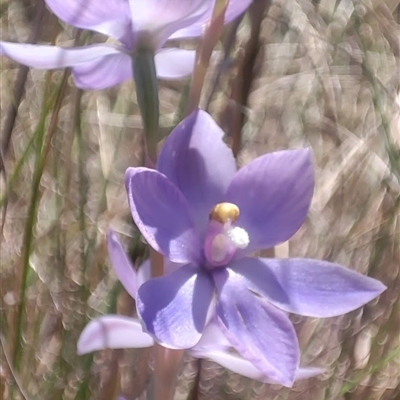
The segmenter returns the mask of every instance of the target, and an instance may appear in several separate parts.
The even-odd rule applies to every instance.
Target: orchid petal
[[[100,90],[114,86],[132,78],[133,74],[132,65],[132,61],[128,54],[121,52],[117,54],[107,55],[85,63],[82,63],[73,67],[73,77],[77,87],[84,89]]]
[[[306,218],[312,198],[314,186],[314,173],[310,149],[302,149],[273,152],[257,158],[253,161],[239,170],[233,179],[228,189],[225,201],[236,204],[240,210],[240,216],[236,224],[249,232],[250,244],[246,250],[247,253],[264,248],[269,248],[287,240],[300,228]]]
[[[379,281],[363,275],[342,266],[325,261],[295,258],[283,259],[255,259],[247,258],[233,263],[230,267],[237,273],[247,279],[247,287],[265,297],[277,307],[285,311],[301,315],[321,318],[341,315],[363,306],[383,292],[387,288]],[[273,284],[284,290],[285,296],[278,295],[271,288]]]
[[[213,207],[222,200],[230,182],[236,171],[236,165],[232,152],[222,140],[224,133],[208,113],[201,110],[196,110],[186,118],[174,129],[166,140],[159,156],[157,169],[164,174],[180,189],[187,200],[194,219],[200,231],[204,231],[208,223],[209,214]]]
[[[155,36],[158,46],[155,47],[160,47],[171,34],[180,29],[189,26],[201,18],[212,8],[214,0],[188,0],[184,1],[178,0],[131,0],[129,1],[133,23],[134,32],[150,32],[154,41]]]
[[[146,168],[141,167],[137,168],[129,168],[126,173],[126,185],[130,207],[134,221],[145,238],[152,247],[173,262],[184,263],[201,259],[200,248],[200,240],[194,229],[186,200],[178,188],[174,185],[162,174],[157,171]]]
[[[107,237],[108,251],[111,262],[119,280],[124,287],[127,292],[132,298],[136,299],[136,297],[138,286],[138,280],[136,272],[129,258],[126,253],[122,244],[119,240],[116,233],[113,230],[109,230]]]
[[[319,375],[325,372],[326,371],[322,368],[312,367],[300,367],[296,372],[295,377],[295,381],[297,381],[311,378]]]
[[[232,346],[219,327],[217,321],[213,321],[208,323],[204,330],[200,340],[193,348],[189,350],[190,354],[198,358],[205,358],[201,356],[199,357],[196,355],[208,353],[209,351],[225,349]]]
[[[84,354],[95,351],[109,348],[113,349],[132,348],[138,348],[151,347],[154,343],[153,337],[143,332],[140,322],[136,319],[114,315],[107,315],[93,320],[83,329],[77,344],[78,350],[78,354]]]
[[[164,274],[168,274],[173,272],[181,267],[185,265],[186,264],[180,263],[175,263],[166,258],[164,258]]]
[[[151,278],[151,263],[149,259],[146,259],[138,269],[137,272],[137,287],[141,287],[140,286]],[[185,264],[179,263],[174,263],[169,260],[165,258],[163,260],[164,266],[164,274],[166,275],[173,272],[183,266]]]
[[[197,358],[207,358],[226,368],[231,371],[251,379],[271,384],[279,384],[279,382],[275,381],[269,377],[264,375],[261,371],[254,366],[250,361],[246,360],[238,355],[233,354],[226,350],[219,350],[212,349],[202,352],[197,352],[193,355]],[[295,381],[306,379],[322,374],[323,370],[318,368],[298,368],[295,373]]]
[[[195,37],[202,36],[205,25],[211,20],[213,8],[211,6],[207,12],[200,18],[195,22],[171,35],[170,39],[177,39]],[[228,24],[244,13],[252,2],[252,0],[230,0],[225,14],[224,24]]]
[[[93,45],[80,47],[66,48],[55,46],[29,44],[5,42],[0,43],[0,54],[9,57],[15,61],[30,67],[41,69],[52,69],[68,67],[112,55],[120,54],[120,49],[109,45]]]
[[[261,293],[268,298],[268,300],[276,304],[283,304],[290,303],[290,300],[284,288],[273,272],[267,267],[265,265],[264,259],[249,257],[245,257],[233,261],[229,263],[229,269],[233,271],[244,279],[245,285],[248,289],[259,294]]]
[[[137,272],[137,286],[138,288],[144,284],[146,282],[151,279],[151,263],[150,259],[146,259],[138,269]]]
[[[294,328],[286,314],[266,302],[261,301],[245,287],[245,280],[233,271],[228,269],[214,272],[213,275],[218,294],[217,315],[220,327],[232,345],[243,357],[251,362],[265,376],[285,386],[291,387],[294,381],[296,371],[299,365],[299,346]]]
[[[80,28],[99,32],[117,39],[123,40],[128,34],[132,35],[131,21],[129,15],[129,8],[128,3],[124,0],[115,0],[107,1],[106,7],[103,2],[96,0],[45,0],[48,6],[58,18],[73,26]]]
[[[171,274],[149,280],[140,287],[138,292],[137,307],[138,313],[143,321],[148,332],[156,338],[165,348],[191,348],[199,341],[205,326],[212,300],[214,289],[212,281],[208,274],[199,267],[187,265],[180,268]]]
[[[157,76],[162,79],[169,79],[171,80],[180,79],[192,74],[194,68],[196,53],[194,50],[189,50],[174,48],[165,48],[158,51],[155,56],[155,62],[156,66]]]

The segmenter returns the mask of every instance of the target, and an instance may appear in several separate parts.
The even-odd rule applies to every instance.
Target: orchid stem
[[[181,364],[183,358],[184,350],[173,350],[165,348],[158,344],[155,344],[155,381],[154,400],[173,400],[176,384],[176,380]]]
[[[150,247],[150,251],[151,271],[151,276],[154,277],[159,277],[164,275],[163,256],[159,253],[151,248]]]
[[[159,108],[158,83],[153,50],[144,48],[137,51],[133,57],[133,75],[135,82],[137,99],[142,119],[145,136],[145,143],[146,155],[154,164],[157,157],[157,148],[159,121]]]
[[[221,36],[224,25],[225,12],[229,2],[228,0],[217,0],[214,7],[212,19],[209,24],[200,40],[197,50],[195,67],[189,93],[188,105],[185,111],[186,116],[195,110],[199,106],[203,85],[210,62],[212,52],[220,37]]]

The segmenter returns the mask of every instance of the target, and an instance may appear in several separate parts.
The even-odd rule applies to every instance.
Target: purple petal
[[[182,38],[197,37],[202,35],[205,26],[207,22],[211,19],[212,13],[212,7],[210,7],[207,13],[203,15],[200,19],[185,28],[181,29],[173,34],[169,39],[177,39]],[[227,24],[231,22],[245,12],[253,0],[230,0],[225,14],[225,18],[224,23]]]
[[[193,355],[197,358],[207,358],[232,371],[243,376],[259,381],[272,384],[279,384],[279,382],[275,381],[269,377],[264,375],[261,371],[254,366],[250,361],[246,360],[238,355],[233,354],[226,350],[220,350],[210,349],[207,351],[197,352]],[[322,374],[323,370],[318,368],[298,368],[295,373],[295,381],[306,379]]]
[[[90,89],[99,90],[111,87],[122,83],[127,80],[132,78],[133,74],[131,58],[126,53],[121,52],[117,54],[107,55],[85,63],[83,63],[73,67],[73,77],[77,87],[84,89]]]
[[[249,258],[232,263],[232,269],[237,273],[247,279],[247,287],[252,290],[264,296],[277,307],[285,311],[301,315],[321,318],[342,315],[364,305],[382,293],[387,288],[377,280],[360,274],[342,266],[325,261],[293,258],[285,259],[253,259]],[[278,295],[274,292],[273,285],[277,285],[285,291],[285,296]]]
[[[231,270],[217,271],[213,274],[218,293],[217,314],[221,329],[233,346],[243,357],[251,362],[265,376],[285,386],[291,387],[295,378],[295,373],[299,365],[299,346],[294,328],[286,314],[265,302],[262,302],[245,287],[244,279]]]
[[[64,48],[56,46],[38,45],[20,43],[0,42],[0,54],[9,57],[15,61],[33,68],[44,69],[52,69],[68,67],[82,63],[95,60],[107,56],[120,54],[120,50],[115,47],[107,45],[94,45],[70,48]]]
[[[129,6],[127,0],[114,0],[108,1],[105,5],[103,1],[96,0],[45,0],[49,8],[62,20],[75,27],[96,31],[123,41],[128,35],[132,36],[131,22],[129,12]]]
[[[305,367],[303,368],[301,367],[296,371],[295,378],[296,381],[301,380],[308,379],[319,375],[325,372],[325,370],[321,368],[313,367]]]
[[[192,212],[192,216],[200,230],[205,231],[209,218],[209,214],[214,206],[222,200],[230,182],[236,171],[235,161],[232,152],[222,140],[224,133],[208,113],[198,109],[181,122],[172,132],[166,140],[159,156],[157,169],[164,174],[181,190],[187,201]]]
[[[265,259],[250,257],[245,257],[233,261],[229,264],[229,268],[244,279],[245,285],[248,289],[254,292],[260,293],[262,288],[262,294],[275,304],[283,304],[290,303],[290,300],[286,292],[285,288],[270,269],[266,267],[264,261],[268,259]],[[273,263],[276,260],[272,260]]]
[[[138,268],[137,273],[137,287],[141,287],[140,286],[151,278],[151,263],[149,259],[148,259],[143,262],[143,264]],[[164,259],[164,274],[166,275],[171,273],[183,266],[185,264],[178,263],[174,263],[169,260],[165,258]]]
[[[170,48],[165,48],[158,51],[155,56],[155,61],[157,73],[157,76],[162,79],[172,79],[170,80],[180,79],[189,75],[192,74],[194,68],[196,52],[193,50],[189,50]]]
[[[81,334],[77,344],[78,354],[84,354],[95,351],[109,348],[113,349],[128,348],[138,348],[149,347],[153,345],[154,341],[152,337],[143,331],[140,322],[136,319],[114,315],[107,315],[93,320],[86,326]]]
[[[198,342],[204,329],[212,301],[214,286],[209,275],[199,268],[191,265],[187,265],[168,275],[149,280],[140,287],[138,292],[137,307],[138,313],[143,321],[148,332],[156,338],[164,347],[173,348],[191,348]]]
[[[171,273],[183,266],[185,265],[182,263],[176,263],[172,262],[168,259],[164,258],[164,273],[167,274]]]
[[[212,8],[214,0],[192,0],[188,1],[176,0],[136,0],[130,2],[130,6],[133,23],[134,32],[149,32],[153,39],[160,48],[171,34],[180,29],[189,26],[201,18]]]
[[[146,259],[138,269],[137,272],[137,282],[138,288],[144,284],[146,282],[151,279],[151,263],[149,259]]]
[[[133,218],[141,233],[152,247],[173,262],[185,263],[201,259],[200,246],[200,241],[194,229],[186,201],[179,189],[162,174],[157,171],[146,168],[129,168],[126,172],[126,186],[128,194],[128,198]]]
[[[116,234],[113,230],[109,230],[107,237],[108,251],[111,262],[119,280],[132,298],[136,299],[136,297],[138,286],[138,281],[137,277],[136,272],[132,264]]]
[[[248,253],[259,249],[272,247],[289,239],[302,225],[307,215],[313,194],[314,184],[314,172],[310,149],[273,152],[257,158],[249,164],[239,170],[228,189],[225,201],[235,203],[240,209],[240,216],[236,224],[248,232],[250,239],[250,244],[246,251]]]
[[[210,351],[225,349],[232,346],[219,327],[217,321],[213,321],[208,323],[204,330],[200,340],[189,352],[195,357],[200,358],[206,358],[202,355]]]

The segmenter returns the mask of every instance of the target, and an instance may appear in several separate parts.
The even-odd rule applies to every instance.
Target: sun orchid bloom
[[[155,62],[158,77],[168,79],[179,79],[192,73],[195,59],[195,51],[171,47],[162,48],[167,40],[187,38],[200,36],[205,24],[210,20],[215,0],[45,0],[47,5],[60,19],[73,26],[98,32],[117,40],[119,44],[102,44],[68,48],[55,46],[0,42],[0,55],[4,55],[22,64],[39,69],[50,69],[71,67],[74,80],[78,87],[84,89],[103,89],[122,83],[132,77],[132,57],[138,49],[145,48],[155,51]],[[253,0],[231,0],[226,11],[225,23],[229,23],[243,13]]]
[[[289,239],[302,225],[308,213],[314,189],[314,171],[310,149],[278,151],[261,156],[237,171],[235,160],[231,151],[223,141],[223,132],[208,113],[198,109],[179,124],[167,138],[159,156],[156,170],[140,167],[127,169],[126,184],[132,216],[138,228],[151,247],[171,261],[186,264],[167,275],[146,281],[137,291],[137,310],[147,332],[166,348],[192,348],[199,342],[209,322],[214,321],[235,350],[265,375],[287,387],[292,385],[299,366],[299,345],[294,328],[288,317],[288,312],[311,317],[331,317],[341,315],[360,307],[376,297],[386,289],[381,282],[339,265],[324,261],[298,258],[280,259],[256,258],[251,256],[255,251],[272,247]]]
[[[152,347],[155,343],[154,337],[143,331],[140,320],[133,318],[115,315],[106,315],[93,320],[85,327],[78,341],[78,353],[83,354],[108,348],[115,349]],[[252,363],[231,352],[231,346],[215,322],[210,322],[204,331],[200,341],[192,348],[186,351],[193,357],[210,359],[232,371],[247,377],[267,383],[277,383],[257,369]],[[115,232],[111,230],[107,234],[108,250],[112,265],[120,281],[131,296],[136,300],[138,288],[145,282],[150,279],[151,270],[149,261],[145,261],[136,272]],[[295,380],[307,379],[323,372],[318,368],[299,368],[296,372]],[[165,261],[166,273],[170,273],[180,267],[180,265]]]

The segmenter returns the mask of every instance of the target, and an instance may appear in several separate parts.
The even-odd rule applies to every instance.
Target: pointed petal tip
[[[196,358],[204,358],[209,359],[233,372],[251,379],[270,384],[279,384],[290,387],[294,385],[291,380],[283,381],[279,381],[274,380],[268,375],[266,375],[251,362],[237,354],[233,353],[231,348],[225,347],[226,348],[209,345],[205,347],[201,346],[197,346],[189,350],[189,354]],[[299,367],[295,373],[295,382],[302,380],[309,379],[319,375],[326,370],[316,367]]]
[[[125,172],[125,180],[126,186],[130,178],[134,175],[136,168],[134,167],[128,167]]]
[[[121,50],[114,46],[103,44],[99,44],[67,48],[49,45],[41,45],[0,41],[0,55],[5,56],[17,62],[30,67],[40,69],[55,69],[68,67],[72,67],[79,64],[90,62],[101,59],[108,56],[121,54]]]
[[[153,337],[143,331],[140,323],[137,319],[115,315],[105,315],[89,322],[82,332],[78,340],[77,347],[77,354],[82,355],[95,351],[106,349],[137,348],[151,347],[154,343]]]
[[[198,231],[203,234],[207,228],[210,210],[218,203],[222,201],[231,180],[236,172],[236,163],[232,151],[223,140],[224,133],[211,116],[205,111],[197,108],[190,115],[180,122],[167,138],[158,158],[158,170],[167,176],[170,181],[181,191],[187,201],[190,213]]]
[[[106,231],[106,236],[107,242],[113,242],[117,241],[117,235],[115,231],[111,228],[108,228],[107,233]]]
[[[107,232],[107,244],[109,257],[111,261],[112,266],[119,280],[125,289],[132,298],[136,299],[136,297],[138,286],[138,279],[136,271],[132,263],[127,254],[123,245],[120,241],[116,233],[111,229]]]
[[[303,367],[305,368],[300,367],[296,372],[295,377],[295,381],[297,381],[312,378],[322,374],[326,371],[325,369],[317,367]]]
[[[317,318],[325,318],[343,315],[365,305],[385,291],[387,287],[378,280],[359,273],[338,264],[320,260],[296,258],[278,259],[258,259],[246,258],[246,264],[237,261],[233,271],[247,278],[249,288],[264,296],[274,305],[284,311],[300,315]],[[260,276],[269,278],[260,280]]]

